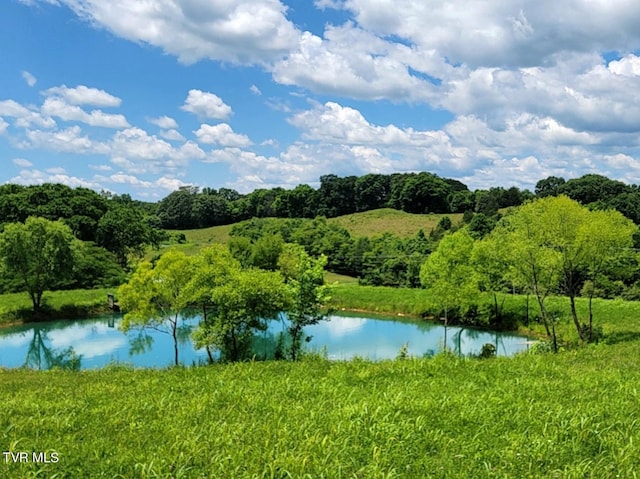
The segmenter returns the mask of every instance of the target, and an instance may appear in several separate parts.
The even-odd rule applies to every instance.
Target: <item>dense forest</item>
[[[465,227],[473,239],[480,240],[493,230],[506,210],[532,199],[564,195],[593,210],[616,209],[636,224],[640,223],[640,187],[593,174],[566,181],[558,176],[539,180],[534,191],[500,187],[471,191],[461,182],[423,172],[391,175],[370,174],[359,177],[321,176],[319,189],[302,184],[290,190],[280,188],[260,189],[244,195],[230,189],[183,187],[156,203],[136,201],[129,196],[52,184],[26,186],[10,184],[0,186],[0,227],[4,231],[10,224],[23,223],[31,216],[61,222],[72,236],[73,269],[64,275],[54,275],[50,289],[87,288],[118,285],[124,281],[134,260],[153,247],[185,239],[181,232],[167,231],[237,223],[232,229],[229,250],[242,266],[274,270],[284,246],[289,243],[300,244],[312,257],[327,256],[327,270],[360,278],[361,284],[412,287],[420,287],[420,267],[445,234]],[[392,208],[411,213],[444,213],[435,229],[420,231],[413,237],[404,238],[388,233],[372,237],[353,237],[345,228],[327,221],[328,218],[381,208]],[[598,288],[597,295],[607,297],[623,294],[635,296],[637,278],[627,268],[611,274]],[[17,275],[4,274],[0,280],[0,293],[25,290],[23,282]],[[462,213],[462,220],[453,222],[446,214]]]

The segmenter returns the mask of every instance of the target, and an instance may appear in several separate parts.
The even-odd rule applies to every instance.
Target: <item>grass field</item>
[[[387,208],[365,212],[352,214],[329,219],[328,221],[335,223],[347,229],[353,237],[358,237],[365,236],[369,237],[376,236],[386,233],[391,233],[403,238],[414,236],[421,229],[427,234],[436,227],[441,218],[448,215],[454,224],[462,220],[462,214],[413,214]]]
[[[84,371],[80,373],[11,371],[0,372],[0,440],[5,451],[56,452],[58,463],[46,464],[4,462],[0,467],[2,477],[217,478],[423,478],[434,477],[461,478],[538,478],[542,477],[589,478],[634,477],[640,466],[640,407],[638,341],[596,345],[556,355],[524,355],[509,359],[471,360],[444,355],[418,360],[332,362],[312,358],[299,363],[273,362],[235,364],[193,369]]]

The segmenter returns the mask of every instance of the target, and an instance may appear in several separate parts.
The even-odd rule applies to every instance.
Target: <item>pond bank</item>
[[[107,299],[108,293],[114,293],[117,288],[103,288],[92,290],[70,290],[47,292],[43,295],[43,309],[35,314],[32,309],[32,303],[27,293],[12,293],[0,295],[0,328],[41,321],[50,321],[60,319],[81,319],[111,312]]]

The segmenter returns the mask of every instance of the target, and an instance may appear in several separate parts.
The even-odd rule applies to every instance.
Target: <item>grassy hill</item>
[[[448,216],[454,224],[462,220],[462,214],[413,214],[387,208],[346,215],[327,220],[337,224],[348,230],[350,234],[354,237],[366,236],[370,237],[380,235],[384,233],[392,233],[403,238],[414,236],[421,229],[428,234],[431,230],[435,228],[442,217]]]
[[[461,221],[463,214],[412,214],[392,209],[385,208],[366,212],[352,214],[329,219],[329,223],[335,223],[347,229],[353,237],[366,236],[370,237],[380,235],[384,233],[391,233],[403,238],[414,236],[421,229],[427,234],[436,227],[442,216],[449,216],[453,223]],[[188,243],[170,246],[189,254],[194,254],[207,245],[213,243],[226,243],[229,239],[229,234],[234,224],[199,229],[183,230],[170,230],[169,233],[183,233]],[[154,256],[152,251],[148,256]]]

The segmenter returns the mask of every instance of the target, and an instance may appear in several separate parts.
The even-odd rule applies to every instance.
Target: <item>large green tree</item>
[[[121,328],[125,331],[135,327],[144,328],[150,328],[170,335],[173,340],[175,365],[179,365],[178,346],[178,337],[180,321],[190,304],[190,297],[185,292],[185,288],[193,276],[193,263],[190,257],[179,251],[171,250],[164,253],[154,265],[147,261],[142,262],[137,268],[128,283],[121,286],[118,291],[119,301],[121,307],[125,312]]]
[[[465,228],[454,233],[445,235],[434,252],[430,254],[421,267],[420,276],[422,285],[429,291],[435,307],[439,310],[444,310],[445,327],[448,322],[449,313],[455,310],[459,311],[472,306],[476,303],[479,292],[478,278],[471,261],[474,245],[474,241]]]
[[[590,311],[589,325],[585,328],[580,322],[576,307],[575,299],[587,279],[597,283],[607,266],[626,249],[633,245],[633,236],[637,229],[632,222],[615,211],[591,211],[574,200],[562,195],[557,197],[549,196],[526,204],[509,216],[492,232],[492,240],[502,245],[505,261],[509,266],[512,279],[529,288],[536,296],[548,335],[557,347],[553,320],[547,313],[543,302],[549,293],[556,291],[562,292],[569,298],[572,320],[581,340],[588,340],[592,331],[592,315]]]
[[[141,212],[132,206],[119,203],[114,203],[109,210],[102,217],[98,223],[97,230],[97,243],[113,253],[117,258],[121,266],[126,267],[130,255],[141,257],[144,252],[145,246],[151,243],[153,239],[149,225],[145,222]]]
[[[73,236],[69,227],[60,221],[51,221],[43,218],[29,217],[24,224],[20,223],[13,223],[6,225],[0,237],[0,259],[2,263],[2,273],[16,278],[31,298],[34,312],[41,310],[43,292],[57,288],[65,285],[70,279],[73,273],[74,259],[72,248]]]
[[[289,292],[284,283],[282,275],[278,272],[272,272],[255,269],[234,271],[223,284],[211,288],[210,300],[211,312],[206,323],[202,321],[193,335],[197,347],[210,346],[219,350],[226,361],[237,361],[247,358],[251,351],[251,343],[255,333],[266,330],[269,320],[273,319],[290,304]]]
[[[290,290],[291,300],[287,313],[289,321],[288,331],[291,338],[291,344],[289,350],[289,358],[295,361],[298,357],[302,348],[302,343],[305,327],[316,324],[328,318],[327,314],[322,310],[329,298],[329,287],[324,284],[324,268],[327,261],[326,257],[322,256],[316,259],[309,256],[300,245],[287,244],[278,261],[280,269]]]

